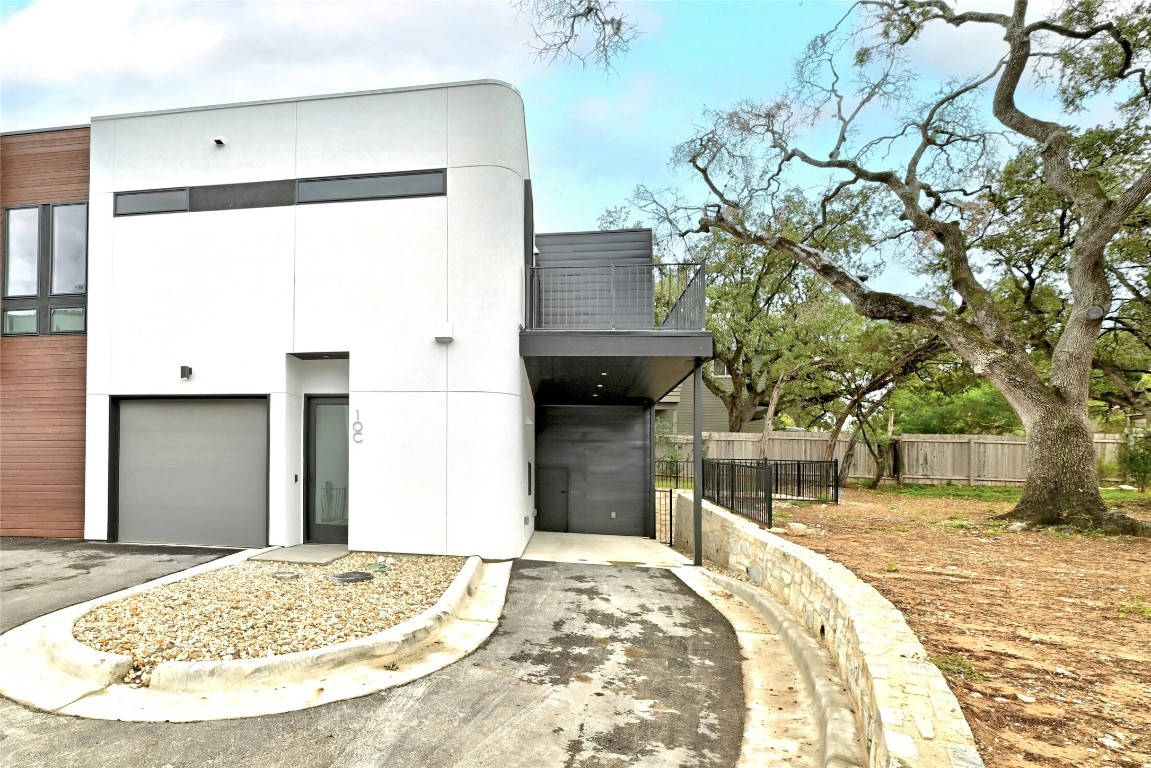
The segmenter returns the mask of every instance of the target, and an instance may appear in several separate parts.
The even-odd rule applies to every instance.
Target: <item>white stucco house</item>
[[[651,488],[653,405],[711,354],[711,337],[703,329],[703,274],[697,265],[653,266],[649,231],[535,234],[522,97],[507,83],[473,82],[93,118],[91,127],[88,251],[86,415],[83,536],[87,539],[231,546],[291,545],[311,541],[344,542],[359,550],[514,557],[520,554],[535,528],[648,535],[655,516]]]

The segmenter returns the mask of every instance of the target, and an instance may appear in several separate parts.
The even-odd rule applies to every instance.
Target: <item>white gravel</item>
[[[223,660],[266,657],[314,649],[369,636],[411,618],[434,605],[466,562],[466,558],[456,557],[394,555],[388,570],[374,571],[385,557],[376,553],[354,553],[330,564],[319,565],[250,561],[201,574],[97,607],[74,624],[75,639],[101,651],[133,656],[134,665],[123,681],[134,686],[148,685],[151,672],[161,661]],[[367,569],[373,580],[348,584],[335,584],[326,577],[330,574]],[[300,577],[286,580],[272,575],[278,572],[293,572]]]

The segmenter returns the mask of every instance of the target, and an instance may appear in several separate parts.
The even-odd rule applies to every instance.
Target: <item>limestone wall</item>
[[[705,558],[743,574],[790,610],[812,636],[827,646],[849,689],[863,733],[870,768],[984,768],[969,727],[941,672],[926,659],[926,652],[896,607],[845,567],[792,542],[762,530],[757,525],[705,500],[703,504],[703,553]],[[689,492],[677,491],[674,527],[676,547],[693,549],[692,498]]]

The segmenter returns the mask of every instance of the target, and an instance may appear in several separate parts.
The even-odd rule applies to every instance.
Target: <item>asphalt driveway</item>
[[[45,614],[160,577],[230,554],[233,550],[192,547],[168,547],[90,542],[80,540],[6,537],[0,540],[0,633]]]
[[[717,611],[664,569],[518,561],[514,565],[501,624],[486,644],[470,657],[409,685],[361,698],[296,712],[242,720],[174,724],[91,721],[43,714],[0,699],[0,760],[4,766],[128,766],[144,768],[182,768],[237,765],[271,767],[458,766],[620,768],[624,766],[733,766],[738,757],[744,716],[740,653],[734,631]]]

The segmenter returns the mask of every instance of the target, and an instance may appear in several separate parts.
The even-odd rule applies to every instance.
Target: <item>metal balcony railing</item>
[[[696,331],[704,329],[706,288],[704,266],[697,263],[651,265],[553,266],[530,268],[528,325],[532,330],[647,330],[659,328],[670,330]]]

